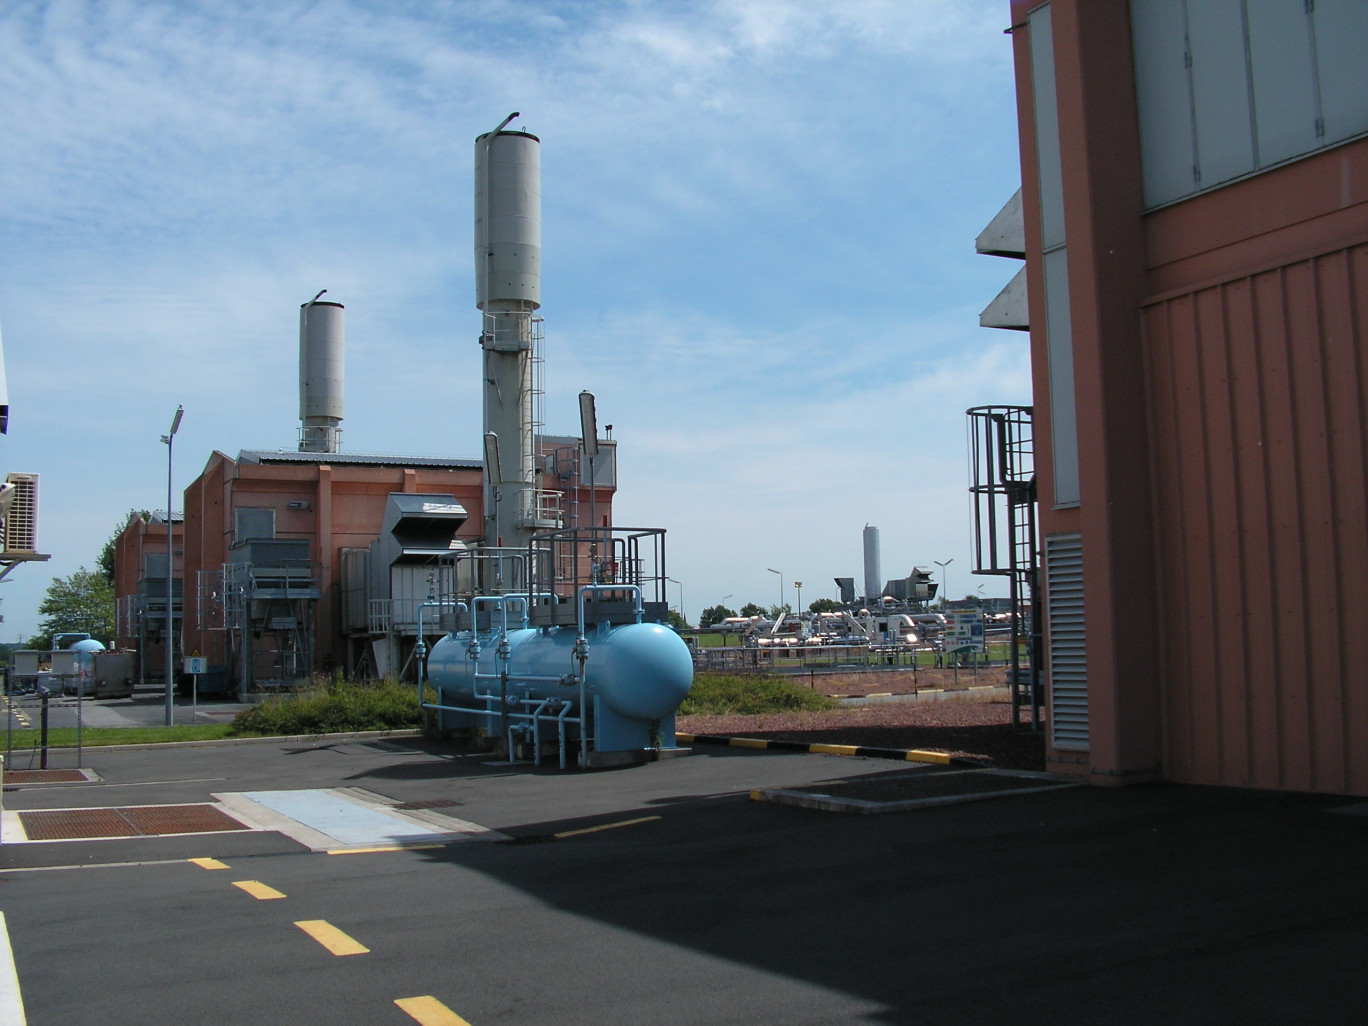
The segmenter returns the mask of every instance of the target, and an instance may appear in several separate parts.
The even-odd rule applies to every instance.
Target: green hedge
[[[422,711],[418,704],[416,689],[412,686],[389,681],[348,682],[330,681],[304,690],[269,698],[264,702],[238,714],[230,725],[229,734],[233,736],[284,736],[380,730],[416,729],[422,726]]]
[[[752,714],[772,712],[817,711],[836,708],[838,703],[833,699],[778,675],[733,675],[705,672],[696,674],[689,693],[679,710],[680,715],[699,714]]]

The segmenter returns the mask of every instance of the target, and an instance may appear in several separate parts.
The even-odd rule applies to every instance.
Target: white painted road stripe
[[[10,1026],[25,1026],[26,1020],[18,978],[4,914],[0,911],[0,1022]]]

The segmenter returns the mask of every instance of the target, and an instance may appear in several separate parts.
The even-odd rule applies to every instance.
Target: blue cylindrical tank
[[[89,672],[93,670],[94,662],[94,653],[105,651],[106,647],[97,640],[88,638],[76,642],[69,646],[69,651],[76,653],[75,662],[78,672],[83,670]]]
[[[496,678],[475,679],[476,673],[494,675],[509,670],[508,696],[538,699],[553,697],[578,702],[578,661],[574,652],[577,630],[568,627],[545,630],[533,628],[508,631],[508,665],[498,658],[497,635],[481,635],[478,661],[470,659],[468,634],[449,635],[435,644],[428,658],[428,679],[444,693],[440,704],[483,707],[484,703],[475,693],[498,694],[500,683]],[[693,664],[687,645],[672,629],[658,624],[634,623],[589,632],[585,694],[591,704],[596,697],[609,709],[627,719],[649,721],[671,716],[685,698],[692,682]]]

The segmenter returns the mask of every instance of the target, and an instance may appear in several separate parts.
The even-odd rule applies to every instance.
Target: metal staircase
[[[1039,597],[1039,547],[1036,517],[1037,495],[1033,453],[1032,408],[1028,406],[986,406],[968,409],[970,444],[970,487],[974,511],[974,574],[1007,576],[1012,609],[1010,643],[1010,681],[1014,725],[1022,725],[1022,708],[1031,708],[1031,730],[1038,730],[1043,696],[1040,674],[1043,645]],[[1022,661],[1021,640],[1027,640],[1025,666]]]

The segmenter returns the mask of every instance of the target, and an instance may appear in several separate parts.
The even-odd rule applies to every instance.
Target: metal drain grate
[[[3,774],[3,782],[8,784],[55,783],[85,782],[90,779],[84,771],[79,769],[15,770],[6,769]]]
[[[172,834],[241,831],[251,828],[225,814],[214,805],[194,805],[133,807],[100,809],[28,811],[17,813],[28,838],[33,841],[134,837]]]
[[[461,802],[448,799],[430,799],[399,803],[390,808],[407,811],[441,809],[461,806]]]

